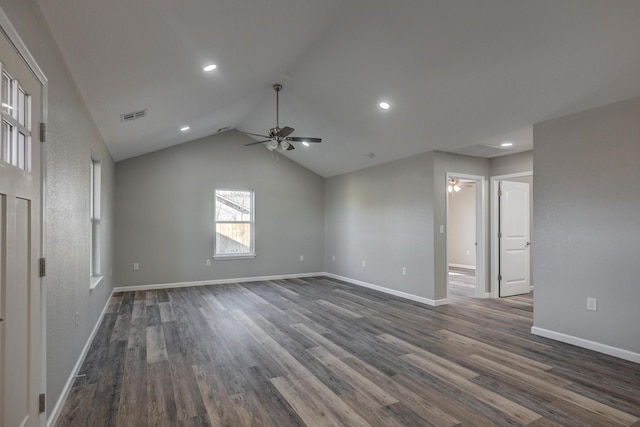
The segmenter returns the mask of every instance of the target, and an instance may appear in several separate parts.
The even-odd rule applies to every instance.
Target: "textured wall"
[[[534,202],[534,275],[536,279],[534,326],[541,328],[640,353],[640,311],[638,305],[640,294],[637,263],[640,258],[640,98],[630,100],[534,126]],[[598,298],[598,308],[596,312],[586,310],[586,297]]]
[[[112,205],[113,191],[113,162],[93,121],[88,112],[62,57],[34,0],[0,0],[0,4],[48,79],[49,93],[48,141],[45,145],[47,160],[45,207],[45,239],[47,263],[47,277],[43,280],[46,291],[47,325],[47,401],[48,411],[55,404],[111,292],[112,284],[110,268],[111,262]],[[90,160],[92,155],[102,160],[102,203],[103,215],[102,262],[105,278],[95,290],[89,291],[89,230]],[[75,320],[75,313],[79,313],[78,324]]]
[[[245,143],[253,141],[236,132],[231,131],[116,163],[116,203],[115,266],[117,286],[156,284],[317,272],[324,271],[323,249],[324,245],[323,200],[324,182],[323,178],[282,156],[270,152],[261,146],[243,147]],[[256,258],[241,260],[213,260],[210,267],[204,261],[213,255],[214,227],[214,193],[216,189],[255,189],[256,235]],[[134,272],[132,265],[137,262],[141,268]],[[304,255],[304,261],[299,261],[299,255]]]
[[[325,227],[326,233],[325,264],[328,272],[433,300],[433,262],[432,243],[433,239],[432,214],[432,152],[326,179],[325,188]],[[407,276],[401,275],[402,267],[407,267]],[[366,267],[362,267],[363,259]]]

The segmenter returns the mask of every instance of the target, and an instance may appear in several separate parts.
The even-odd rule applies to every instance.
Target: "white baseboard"
[[[434,300],[399,291],[377,285],[346,277],[337,275],[332,273],[323,273],[325,276],[350,283],[356,285],[372,289],[403,298],[432,306],[438,306],[448,304],[448,300],[446,299]]]
[[[203,281],[183,282],[156,284],[126,286],[122,286],[114,288],[113,292],[147,291],[152,290],[189,287],[214,285],[243,282],[249,282],[273,280],[278,280],[304,278],[319,276],[326,276],[328,273],[320,272],[316,272],[314,273],[306,273],[268,276],[264,276],[237,278],[209,280]]]
[[[64,386],[60,395],[55,405],[49,414],[46,423],[47,427],[54,426],[68,396],[78,373],[82,365],[92,343],[102,323],[104,317],[110,304],[111,299],[113,295],[113,290],[110,296],[109,296],[101,313],[77,360],[73,368],[67,381]]]
[[[636,353],[628,350],[623,349],[569,335],[533,326],[531,329],[532,334],[540,336],[580,347],[616,357],[636,363],[640,363],[640,353]]]
[[[449,267],[463,268],[465,269],[476,270],[476,266],[474,265],[468,265],[453,263],[449,263]]]

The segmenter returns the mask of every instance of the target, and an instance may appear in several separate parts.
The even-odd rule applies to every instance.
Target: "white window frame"
[[[101,273],[101,162],[92,157],[90,160],[90,249],[90,289],[94,289],[102,281],[103,277]]]
[[[31,172],[31,96],[24,91],[20,84],[9,72],[6,68],[3,63],[0,63],[0,86],[5,74],[7,78],[10,94],[7,105],[3,102],[0,108],[0,125],[4,126],[4,122],[11,127],[12,131],[6,135],[7,139],[0,141],[0,160],[27,172]],[[23,146],[23,150],[20,149],[20,142],[19,135],[24,136]],[[5,94],[1,92],[0,103]],[[22,121],[19,119],[23,113]],[[4,91],[4,87],[0,91]]]
[[[218,188],[214,192],[214,227],[213,231],[214,251],[213,260],[247,259],[252,259],[256,257],[255,244],[255,191],[250,189],[240,189]],[[251,197],[251,217],[250,221],[217,221],[217,206],[216,199],[219,191],[236,191],[249,193]],[[250,224],[250,253],[218,253],[216,232],[218,223],[229,223]]]

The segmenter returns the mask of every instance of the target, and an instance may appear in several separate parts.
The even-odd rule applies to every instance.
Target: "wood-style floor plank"
[[[531,335],[533,296],[527,295],[501,299],[474,299],[471,280],[459,272],[450,291],[451,306],[431,307],[325,277],[318,277],[162,290],[116,293],[110,300],[107,311],[57,421],[56,427],[113,426],[258,426],[263,427],[314,426],[495,426],[524,425],[533,427],[570,426],[640,427],[640,365]]]

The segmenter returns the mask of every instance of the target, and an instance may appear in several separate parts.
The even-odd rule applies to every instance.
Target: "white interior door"
[[[522,294],[530,292],[530,187],[528,183],[508,181],[500,181],[499,209],[500,215],[499,221],[500,227],[499,233],[500,261],[499,297]]]
[[[8,427],[21,426],[27,427],[40,425],[43,419],[39,414],[39,397],[42,387],[43,366],[41,292],[38,264],[41,253],[41,154],[38,133],[42,104],[42,86],[4,32],[0,30],[0,96],[1,100],[0,201],[0,320],[0,425]]]

